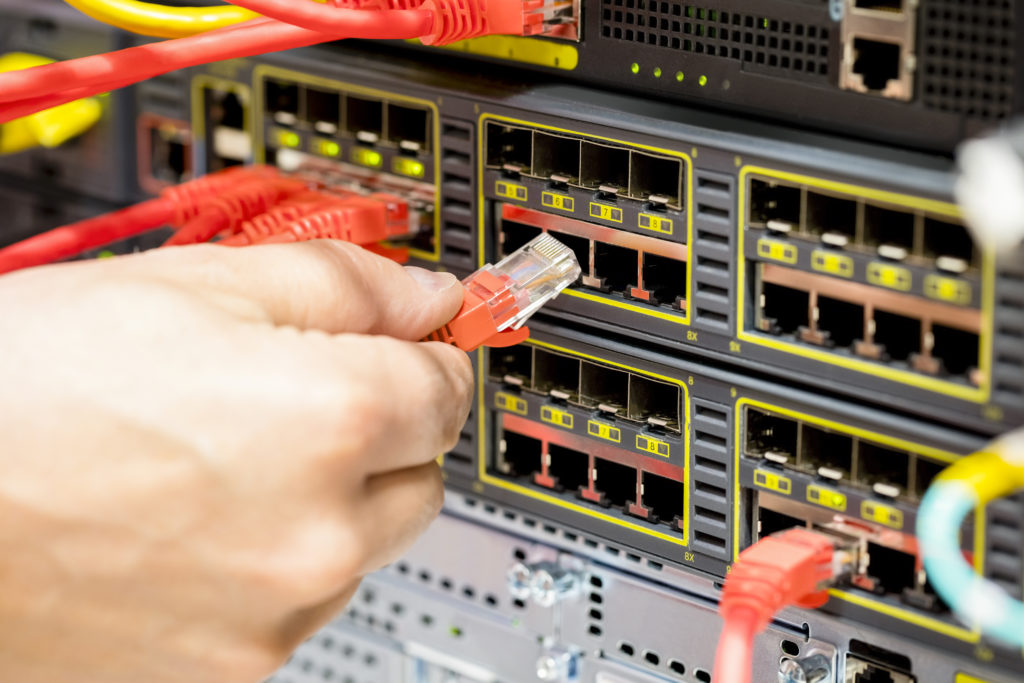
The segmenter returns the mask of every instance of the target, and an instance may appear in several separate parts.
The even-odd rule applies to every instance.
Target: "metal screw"
[[[831,676],[831,660],[822,654],[816,654],[802,659],[783,659],[780,663],[778,675],[778,683],[820,683]]]
[[[521,562],[513,565],[506,573],[507,585],[510,594],[514,599],[525,600],[529,598],[531,594],[531,584],[533,576],[532,568]]]
[[[573,680],[576,675],[576,666],[575,655],[571,652],[562,648],[553,648],[541,655],[536,664],[536,672],[538,680],[556,682]]]
[[[576,574],[553,563],[545,562],[534,565],[530,585],[532,597],[537,604],[546,607],[552,606],[560,600],[574,592],[580,583]]]

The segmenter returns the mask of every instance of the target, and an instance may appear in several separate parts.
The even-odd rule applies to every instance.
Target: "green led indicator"
[[[632,73],[634,74],[638,74],[640,70],[640,66],[637,62],[633,62],[630,68]]]
[[[318,143],[320,155],[331,157],[338,157],[341,152],[341,147],[337,142],[326,140],[322,140]]]
[[[297,148],[301,143],[300,137],[297,133],[282,131],[279,135],[280,144],[285,147],[292,148]]]
[[[360,165],[377,168],[381,166],[383,162],[383,158],[381,154],[371,149],[361,148],[357,148],[352,151],[354,161]]]
[[[115,257],[115,253],[109,250],[103,250],[97,254],[97,259],[109,259]]]
[[[425,175],[425,167],[423,163],[417,160],[408,158],[396,157],[393,161],[393,171],[398,174],[413,177],[420,178]]]
[[[675,78],[677,82],[683,82],[684,78],[684,73],[681,71],[677,71],[675,75]]]
[[[660,78],[662,74],[662,71],[660,67],[656,67],[653,71],[653,73],[656,78]]]
[[[455,638],[462,637],[463,633],[462,629],[456,626],[449,627],[449,632],[450,636]]]
[[[708,79],[706,75],[701,75],[699,79],[699,85],[702,87],[706,86]]]
[[[768,28],[769,24],[769,20],[766,18],[765,17],[762,21],[762,24],[763,28]]]

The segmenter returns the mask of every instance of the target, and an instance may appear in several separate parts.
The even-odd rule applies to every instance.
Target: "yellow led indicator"
[[[809,502],[817,504],[827,508],[839,511],[845,511],[846,507],[846,495],[828,488],[815,485],[808,485],[807,490],[806,497]]]
[[[321,139],[316,141],[316,150],[320,155],[330,157],[338,157],[341,153],[341,146],[336,142],[329,140],[325,140]]]
[[[632,62],[630,69],[633,74],[637,74],[639,73],[640,67],[638,63],[634,62],[633,64]]]
[[[970,282],[954,278],[935,275],[927,275],[924,282],[924,292],[927,297],[959,305],[969,305],[972,297],[972,288]]]
[[[500,197],[520,201],[526,201],[528,196],[527,187],[505,181],[497,181],[495,187],[495,193]]]
[[[541,417],[542,421],[551,424],[569,429],[572,429],[574,425],[573,415],[565,411],[548,406],[544,406],[541,410]]]
[[[570,196],[553,192],[545,191],[542,194],[542,205],[546,207],[569,212],[574,212],[574,198]]]
[[[891,506],[874,501],[870,501],[866,500],[861,503],[861,517],[866,520],[887,526],[896,529],[902,529],[904,521],[903,512]]]
[[[675,78],[677,82],[681,82],[683,81],[685,77],[684,72],[680,71],[676,71]]]
[[[762,238],[757,241],[757,253],[760,257],[788,264],[795,264],[798,258],[798,250],[796,246],[791,244]]]
[[[991,683],[991,681],[984,679],[979,678],[960,672],[955,675],[956,677],[954,683]]]
[[[97,259],[108,259],[113,258],[117,255],[115,253],[109,250],[103,250],[97,254]]]
[[[670,444],[664,441],[651,437],[643,435],[636,435],[636,448],[640,451],[667,458],[670,457]]]
[[[909,291],[912,286],[912,275],[910,271],[905,268],[889,264],[876,262],[873,262],[868,265],[867,276],[868,281],[872,284],[901,291]]]
[[[621,430],[611,425],[593,420],[589,420],[587,430],[588,434],[595,437],[617,443],[621,443]]]
[[[699,78],[699,85],[702,87],[706,86],[708,82],[708,79],[706,75],[701,75]]]
[[[499,391],[495,396],[495,405],[497,409],[512,412],[521,415],[526,415],[527,411],[527,404],[526,400],[518,396]]]
[[[424,164],[418,160],[405,157],[394,157],[392,164],[392,169],[394,173],[410,177],[421,178],[425,175],[426,168]]]
[[[660,78],[662,74],[662,71],[660,67],[656,67],[653,71],[653,75],[657,78]]]
[[[357,147],[352,150],[352,160],[356,163],[367,167],[378,168],[382,166],[383,162],[383,156],[377,151],[370,149]]]
[[[845,278],[852,278],[854,271],[854,264],[853,259],[845,255],[826,250],[817,249],[812,252],[811,263],[813,270]]]
[[[653,214],[645,213],[640,213],[638,219],[638,224],[640,228],[650,230],[668,235],[673,235],[673,223],[672,219]]]
[[[299,147],[301,143],[301,139],[299,135],[292,131],[281,130],[276,132],[276,137],[277,141],[280,146],[293,149]]]
[[[589,215],[594,218],[620,223],[623,223],[623,213],[622,209],[604,204],[591,202],[589,206]]]
[[[786,495],[790,495],[792,491],[792,483],[790,479],[773,472],[766,470],[759,469],[754,471],[754,482],[757,486]]]

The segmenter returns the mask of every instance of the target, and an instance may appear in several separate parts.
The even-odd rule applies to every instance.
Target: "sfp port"
[[[534,366],[533,389],[542,393],[547,394],[572,402],[578,401],[579,395],[580,373],[580,360],[541,349],[534,349]]]
[[[580,156],[581,142],[577,139],[538,132],[534,132],[532,174],[538,177],[547,179],[553,176],[564,178],[564,182],[571,184],[577,184],[580,176]]]
[[[676,519],[681,519],[685,516],[686,504],[686,486],[681,482],[648,472],[642,472],[642,492],[641,501],[643,505],[649,509],[656,519],[652,521],[673,525]]]
[[[761,314],[759,322],[759,326],[763,331],[775,334],[794,334],[802,327],[809,326],[809,294],[804,291],[764,282],[761,297]]]
[[[677,432],[680,430],[680,391],[677,385],[658,381],[634,374],[629,376],[629,399],[627,417],[632,420],[650,424],[654,426]]]
[[[973,239],[965,227],[961,225],[926,217],[924,223],[924,251],[926,255],[934,259],[940,269],[957,272],[971,268],[976,266],[976,253]]]
[[[527,225],[509,220],[503,220],[501,224],[501,251],[502,255],[508,255],[513,253],[522,247],[530,241],[541,234],[541,229],[536,227]],[[561,238],[560,234],[556,237]]]
[[[639,274],[639,253],[635,250],[599,242],[595,244],[594,267],[595,274],[603,283],[603,290],[613,292],[627,292],[638,284]]]
[[[349,134],[365,142],[373,143],[380,139],[383,132],[384,118],[384,106],[382,102],[377,100],[371,100],[347,95],[345,102],[345,128]]]
[[[300,108],[300,92],[298,84],[279,81],[273,81],[267,80],[265,84],[265,109],[277,124],[288,126],[294,125],[298,119]]]
[[[637,500],[637,469],[600,458],[594,458],[594,487],[604,495],[604,499],[609,505],[620,508],[624,508]]]
[[[932,482],[943,470],[947,465],[923,458],[919,456],[915,459],[914,466],[915,471],[914,480],[914,490],[917,497],[923,496]]]
[[[413,152],[424,151],[429,151],[431,116],[427,110],[393,104],[389,104],[387,110],[387,139],[394,144]]]
[[[633,151],[631,155],[629,177],[629,195],[635,199],[646,200],[653,196],[667,198],[667,204],[674,207],[681,207],[681,203],[683,167],[680,159],[655,156],[649,154]]]
[[[548,444],[549,469],[548,473],[555,481],[558,489],[573,493],[577,493],[580,489],[588,487],[589,477],[589,456],[585,453],[555,444]]]
[[[521,386],[529,386],[532,378],[532,366],[533,350],[531,346],[518,345],[511,347],[490,349],[489,354],[490,365],[488,375],[493,379],[500,381],[510,381]]]
[[[914,250],[914,215],[905,211],[889,209],[869,204],[865,206],[864,217],[865,239],[868,245],[876,247],[892,247],[904,251],[907,256]],[[888,254],[895,255],[891,250]]]
[[[527,173],[531,171],[533,135],[531,130],[517,127],[503,125],[495,123],[488,123],[486,131],[486,165],[491,168],[496,168],[500,169],[508,165],[522,169]]]
[[[801,435],[801,450],[798,461],[804,468],[833,481],[849,480],[852,467],[853,439],[846,435],[803,424]]]
[[[629,374],[625,372],[583,361],[581,375],[580,403],[587,407],[599,409],[610,414],[625,413],[628,401],[629,385]]]
[[[597,190],[603,188],[609,190],[608,194],[624,194],[628,191],[630,152],[626,149],[593,143],[585,141],[582,145],[581,156],[580,184],[584,187]],[[609,192],[613,187],[615,192]]]
[[[681,308],[685,301],[686,295],[686,264],[682,261],[644,252],[643,257],[643,285],[645,290],[650,292],[653,303],[675,308]]]
[[[750,197],[749,224],[753,227],[765,227],[776,228],[785,232],[798,230],[801,223],[801,192],[799,188],[791,187],[752,178],[750,185]]]
[[[753,456],[767,457],[777,462],[794,462],[797,455],[797,438],[798,424],[795,420],[769,414],[749,407],[746,411],[746,453]]]
[[[844,199],[808,190],[806,202],[807,215],[806,220],[808,232],[818,235],[827,235],[829,244],[836,246],[846,246],[841,242],[852,243],[856,240],[857,209],[856,201],[849,199]]]
[[[543,453],[542,452],[542,441],[505,429],[500,446],[500,459],[497,467],[502,473],[512,477],[529,477],[541,470]]]
[[[339,131],[341,122],[341,95],[337,92],[310,88],[306,88],[303,93],[305,102],[304,113],[306,121],[312,124],[316,131],[324,135],[334,135]]]
[[[861,483],[869,487],[883,486],[898,489],[900,495],[904,495],[909,491],[910,481],[910,455],[906,452],[892,449],[860,440],[858,450],[858,478]]]

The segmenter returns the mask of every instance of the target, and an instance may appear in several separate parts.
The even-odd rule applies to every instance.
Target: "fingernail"
[[[428,270],[418,267],[409,266],[404,269],[414,281],[424,290],[433,293],[440,292],[450,288],[457,284],[457,279],[453,274],[445,272],[437,272]]]

